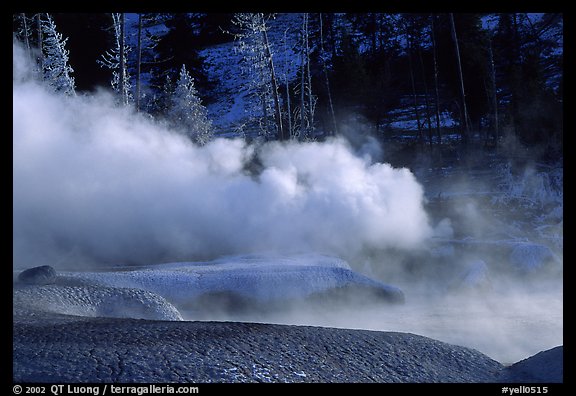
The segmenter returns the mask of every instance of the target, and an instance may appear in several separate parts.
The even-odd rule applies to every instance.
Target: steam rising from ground
[[[369,157],[358,157],[344,140],[336,139],[321,143],[271,143],[255,146],[240,140],[218,139],[203,147],[195,146],[184,137],[147,118],[115,105],[113,99],[105,93],[71,98],[54,94],[26,77],[25,66],[15,46],[13,98],[13,226],[14,266],[111,263],[127,264],[212,257],[224,254],[263,251],[316,251],[350,257],[365,248],[410,247],[421,243],[430,233],[427,216],[422,206],[423,190],[410,171],[379,163],[371,164]]]
[[[449,218],[441,220],[433,231],[425,209],[423,189],[408,169],[394,169],[388,164],[372,163],[370,155],[382,155],[376,147],[362,147],[356,152],[343,138],[319,143],[282,143],[248,144],[242,140],[218,139],[203,147],[194,146],[187,138],[142,115],[118,107],[111,96],[104,92],[72,98],[53,94],[30,77],[32,73],[20,47],[14,45],[13,120],[13,267],[19,269],[46,264],[59,268],[83,269],[115,264],[148,264],[179,260],[211,259],[226,254],[244,254],[266,251],[285,253],[328,253],[345,259],[367,274],[401,287],[408,297],[406,306],[366,311],[338,309],[308,312],[298,307],[291,313],[262,319],[268,321],[412,332],[476,348],[503,362],[511,362],[562,343],[562,275],[542,283],[509,277],[500,281],[500,268],[506,268],[508,256],[488,253],[472,257],[449,253],[431,262],[429,253],[419,255],[431,235],[448,239],[459,237]],[[472,274],[465,261],[469,258],[488,264],[492,287],[474,294],[449,291],[447,277],[465,268],[467,278]],[[508,229],[506,218],[493,225],[475,205],[454,206],[449,217],[470,230],[496,232]],[[406,253],[418,250],[411,274],[406,276]],[[485,265],[473,267],[483,276]]]

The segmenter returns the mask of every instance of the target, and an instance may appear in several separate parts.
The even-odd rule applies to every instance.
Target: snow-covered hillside
[[[259,133],[250,122],[256,116],[261,116],[262,106],[255,97],[253,76],[249,75],[242,60],[242,53],[239,49],[239,40],[230,35],[230,41],[200,49],[199,54],[203,59],[207,79],[214,84],[210,96],[215,99],[207,103],[208,112],[218,135],[227,137],[253,135]],[[290,84],[292,89],[299,84],[297,76],[303,62],[300,50],[302,35],[303,13],[278,13],[266,20],[268,38],[277,79],[282,96],[285,94],[285,85]],[[432,110],[426,110],[422,92],[405,93],[397,107],[388,110],[385,118],[377,128],[391,132],[394,138],[412,138],[419,127],[426,129],[427,118],[425,114]],[[348,32],[358,40],[357,44],[359,53],[368,53],[370,45],[368,38],[356,30],[348,19],[339,14],[335,14],[333,29]],[[554,43],[549,51],[541,55],[544,59],[561,56],[563,47],[562,38],[557,36],[557,30],[553,29],[548,31],[545,23],[541,35],[532,43],[550,42]],[[440,127],[447,131],[447,140],[453,140],[449,130],[460,128],[454,104],[445,103],[440,110]],[[132,48],[131,57],[135,57],[138,15],[128,13],[126,17],[128,29],[127,44]],[[532,34],[542,21],[544,14],[538,13],[522,14],[522,28]],[[481,17],[481,23],[487,34],[494,35],[498,27],[498,17],[495,13]],[[388,39],[396,41],[402,54],[406,54],[407,43],[403,29],[394,28],[396,36]],[[558,92],[562,79],[561,74],[546,72],[546,85]],[[160,37],[168,31],[161,22],[151,27],[146,27],[144,31]],[[330,70],[333,53],[326,51],[321,55]],[[431,51],[431,42],[427,39],[420,44],[424,50]],[[310,51],[317,55],[321,49],[315,42]],[[144,88],[147,84],[149,76],[145,73],[142,77]],[[427,85],[431,91],[432,81],[417,83]],[[500,98],[503,103],[510,99]]]
[[[244,130],[247,120],[253,118],[261,112],[255,93],[250,87],[253,78],[243,65],[242,56],[237,40],[233,39],[229,42],[210,47],[200,51],[200,55],[204,58],[208,78],[216,83],[214,94],[219,100],[207,106],[212,119],[219,135],[224,136],[236,136],[253,132]],[[302,14],[292,13],[284,13],[267,20],[268,33],[271,49],[271,53],[278,79],[282,85],[288,83],[293,84],[302,61],[301,57],[296,51],[297,41],[302,22]]]

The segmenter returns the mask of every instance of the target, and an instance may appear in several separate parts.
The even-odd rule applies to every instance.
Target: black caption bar
[[[13,384],[12,389],[14,395],[50,395],[54,396],[67,395],[91,395],[95,396],[118,395],[135,395],[139,396],[146,395],[191,395],[200,394],[200,387],[192,384],[112,384]]]

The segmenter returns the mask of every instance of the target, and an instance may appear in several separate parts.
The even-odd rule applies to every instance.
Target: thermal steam
[[[427,216],[423,208],[423,190],[410,171],[389,166],[355,154],[345,140],[335,139],[320,143],[270,143],[251,145],[242,140],[217,139],[202,147],[194,145],[185,137],[142,115],[116,105],[112,97],[105,93],[73,97],[53,94],[27,76],[25,63],[15,46],[13,97],[13,239],[15,268],[36,265],[126,264],[213,257],[225,254],[265,251],[300,252],[313,251],[348,256],[366,248],[411,247],[421,243],[430,233]]]

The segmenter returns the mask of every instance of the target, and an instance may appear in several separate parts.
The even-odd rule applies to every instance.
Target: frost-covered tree
[[[244,71],[248,77],[248,89],[258,100],[261,109],[260,116],[255,117],[260,126],[261,132],[266,137],[274,135],[281,140],[286,138],[282,120],[282,113],[279,92],[271,46],[267,33],[268,29],[265,15],[261,13],[240,13],[234,15],[233,24],[239,28],[239,32],[235,34],[237,49],[242,56]]]
[[[117,92],[120,97],[121,103],[125,105],[129,104],[132,100],[131,86],[127,63],[128,54],[131,49],[126,43],[125,36],[125,21],[124,14],[114,13],[112,15],[114,34],[114,44],[112,49],[104,54],[97,62],[102,66],[111,69],[113,76],[111,82],[112,88]]]
[[[74,77],[71,76],[74,70],[69,64],[69,52],[65,47],[68,39],[63,37],[57,30],[54,22],[50,15],[46,13],[46,19],[41,19],[41,25],[43,34],[42,47],[43,54],[42,59],[42,68],[44,80],[57,92],[63,92],[68,95],[75,96],[75,84]]]
[[[213,128],[211,120],[208,117],[206,108],[202,104],[192,78],[186,69],[185,65],[182,65],[178,80],[174,91],[171,97],[170,106],[167,110],[167,117],[169,121],[175,128],[184,130],[191,140],[198,144],[203,145],[209,142],[213,137]]]
[[[190,74],[194,76],[195,87],[206,99],[211,92],[212,81],[209,81],[207,71],[204,64],[204,58],[199,51],[207,45],[199,38],[204,30],[201,13],[165,13],[161,14],[146,14],[143,23],[144,37],[148,43],[154,47],[143,51],[142,73],[149,73],[146,79],[151,90],[150,94],[159,96],[167,76],[174,82],[178,79],[182,63],[185,64]],[[153,112],[160,112],[167,104],[161,103],[158,97],[153,106]]]

